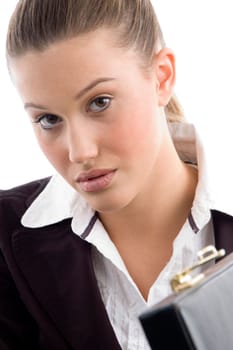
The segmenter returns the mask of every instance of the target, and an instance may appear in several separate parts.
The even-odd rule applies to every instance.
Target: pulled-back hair
[[[133,48],[141,57],[145,63],[149,66],[156,51],[161,47],[165,46],[163,35],[153,7],[150,0],[19,0],[10,21],[8,30],[6,46],[6,53],[8,58],[17,57],[24,54],[29,51],[43,51],[51,44],[66,39],[70,38],[96,30],[100,28],[112,28],[116,30],[119,45],[126,48]],[[165,108],[165,112],[169,121],[182,121],[183,117],[183,112],[177,99],[174,95]]]

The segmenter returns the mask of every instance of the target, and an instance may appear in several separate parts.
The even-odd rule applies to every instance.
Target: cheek
[[[47,159],[53,166],[57,171],[61,173],[65,171],[63,170],[66,169],[67,157],[67,153],[63,146],[61,142],[51,141],[49,137],[48,136],[44,136],[37,133],[36,132],[36,137],[40,148]]]
[[[159,127],[156,122],[156,116],[154,111],[143,110],[131,110],[126,113],[124,113],[124,117],[120,120],[112,131],[109,140],[109,144],[115,145],[115,149],[120,153],[122,157],[131,156],[138,158],[146,155],[154,149],[156,149],[156,146],[159,141]]]

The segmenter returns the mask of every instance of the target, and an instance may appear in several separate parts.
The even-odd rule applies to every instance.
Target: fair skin
[[[43,152],[58,172],[85,198],[92,208],[96,210],[145,300],[150,287],[172,254],[172,242],[188,216],[193,200],[197,179],[197,175],[194,169],[187,166],[180,160],[175,150],[169,134],[163,108],[168,102],[172,94],[175,80],[175,69],[174,56],[171,50],[164,48],[155,55],[151,69],[146,72],[142,70],[138,54],[131,50],[122,49],[112,44],[114,35],[112,31],[104,29],[53,44],[41,52],[30,51],[20,57],[9,60],[11,75],[33,124],[36,137]],[[99,176],[98,171],[103,172],[100,180],[87,178],[94,169],[95,176]],[[85,181],[76,181],[79,176],[85,177]]]

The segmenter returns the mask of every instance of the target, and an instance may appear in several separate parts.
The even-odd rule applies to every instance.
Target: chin
[[[92,209],[100,213],[111,213],[120,211],[123,207],[119,203],[115,203],[106,201],[107,202],[100,202],[90,203],[89,201],[89,205],[93,208]]]
[[[118,212],[122,210],[128,206],[130,202],[131,201],[125,197],[127,196],[120,196],[119,194],[115,196],[110,195],[104,196],[96,196],[96,198],[86,198],[87,201],[92,208],[94,210],[100,213],[111,213]]]

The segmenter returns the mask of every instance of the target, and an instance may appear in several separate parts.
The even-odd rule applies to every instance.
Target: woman
[[[171,292],[169,282],[171,276],[194,261],[197,250],[211,243],[225,245],[219,234],[223,221],[232,227],[232,219],[218,212],[211,212],[207,191],[204,158],[194,127],[182,121],[182,113],[173,93],[175,81],[175,60],[173,52],[165,46],[158,22],[149,0],[20,0],[12,17],[7,38],[7,58],[11,77],[21,97],[32,124],[40,147],[58,173],[50,179],[44,179],[1,193],[0,228],[1,253],[0,276],[0,349],[149,349],[148,345],[137,318],[139,313]],[[226,250],[231,251],[230,242],[227,242]]]

